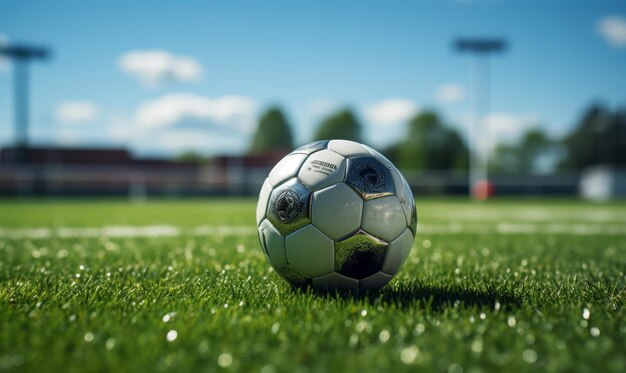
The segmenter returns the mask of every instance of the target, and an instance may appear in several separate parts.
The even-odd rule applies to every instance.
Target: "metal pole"
[[[489,152],[493,146],[493,142],[488,114],[490,109],[489,74],[488,56],[493,53],[505,51],[507,44],[504,39],[480,38],[460,38],[455,41],[455,48],[460,52],[472,54],[474,58],[472,62],[471,75],[473,90],[472,116],[468,139],[468,147],[470,160],[468,174],[468,189],[470,197],[473,197],[473,188],[479,180],[487,180],[488,174]]]
[[[24,148],[28,146],[28,108],[29,102],[28,87],[29,83],[28,74],[28,64],[26,60],[16,59],[13,64],[14,74],[14,106],[15,128],[16,143],[17,147]]]
[[[35,47],[24,45],[14,45],[0,46],[0,55],[5,56],[13,60],[14,78],[14,109],[15,131],[15,139],[16,161],[21,162],[27,161],[28,131],[28,115],[29,85],[28,64],[30,60],[37,59],[47,59],[50,53],[47,49],[39,47]]]
[[[475,56],[472,61],[470,74],[471,78],[471,84],[473,88],[472,101],[472,117],[469,129],[468,144],[469,158],[469,166],[468,191],[470,198],[472,195],[472,188],[474,184],[484,176],[481,173],[481,151],[478,145],[480,128],[481,116],[479,101],[479,66],[479,56]]]

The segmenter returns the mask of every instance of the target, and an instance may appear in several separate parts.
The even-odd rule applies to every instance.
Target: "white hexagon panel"
[[[304,145],[292,151],[291,154],[304,154],[308,155],[320,150],[326,149],[329,142],[329,140],[321,140]]]
[[[310,276],[320,276],[332,272],[334,267],[334,241],[329,238],[312,225],[308,225],[290,234],[286,238],[286,248],[287,260],[291,267],[304,274]]]
[[[345,172],[345,158],[337,153],[326,149],[315,152],[310,155],[301,167],[298,175],[298,179],[311,190],[318,190],[344,180]]]
[[[358,290],[359,285],[359,281],[355,279],[342,275],[336,272],[331,272],[331,273],[318,277],[313,278],[312,281],[313,287],[320,289],[339,289]]]
[[[394,180],[396,194],[403,208],[404,213],[407,224],[407,227],[411,225],[412,216],[414,208],[414,201],[412,193],[410,188],[404,177],[400,173],[399,171],[391,172]]]
[[[382,272],[378,272],[370,276],[359,281],[359,288],[363,290],[374,290],[379,289],[386,285],[393,277],[393,276],[386,274]]]
[[[285,157],[279,161],[276,165],[271,171],[268,177],[270,184],[275,187],[286,180],[295,176],[298,172],[302,164],[308,156],[304,154],[290,154]]]
[[[266,217],[267,207],[270,196],[272,188],[267,177],[263,184],[259,194],[259,198],[257,203],[256,214],[256,222],[258,226],[262,220]]]
[[[365,146],[359,143],[353,141],[345,140],[332,140],[328,143],[327,148],[346,157],[359,156],[369,156],[370,153]]]
[[[406,260],[412,248],[414,238],[412,233],[409,228],[406,228],[397,238],[390,243],[387,252],[381,271],[390,275],[395,275]]]
[[[396,196],[389,196],[364,202],[363,216],[361,226],[364,231],[370,234],[389,242],[395,239],[407,226],[404,212],[399,200]]]
[[[285,237],[279,233],[266,218],[259,227],[260,237],[261,243],[265,251],[265,253],[273,267],[277,267],[287,263],[285,248]]]
[[[358,229],[361,223],[361,217],[363,205],[362,199],[348,186],[344,182],[340,182],[313,193],[311,205],[311,218],[313,225],[330,238],[336,240],[349,234]]]

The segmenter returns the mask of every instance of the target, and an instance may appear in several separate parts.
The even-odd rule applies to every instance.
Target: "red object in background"
[[[495,186],[491,181],[487,180],[478,180],[473,186],[472,192],[474,197],[479,200],[485,200],[489,198],[494,195],[495,191]]]

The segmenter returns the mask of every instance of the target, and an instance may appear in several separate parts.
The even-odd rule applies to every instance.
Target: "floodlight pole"
[[[38,59],[43,60],[48,58],[50,53],[47,49],[40,47],[35,47],[23,45],[14,45],[0,46],[0,54],[13,60],[14,84],[14,112],[15,128],[16,162],[22,162],[26,161],[26,149],[28,145],[28,125],[29,119],[28,115],[29,101],[29,72],[28,67],[30,60]]]
[[[485,116],[489,111],[489,71],[488,56],[505,50],[508,44],[504,39],[488,38],[459,38],[454,43],[455,49],[461,53],[471,53],[474,57],[472,65],[473,105],[473,110],[468,139],[469,157],[468,187],[470,197],[473,197],[472,188],[479,180],[488,180],[488,153],[491,146],[491,134],[489,123],[482,129]],[[479,146],[482,141],[487,146]]]

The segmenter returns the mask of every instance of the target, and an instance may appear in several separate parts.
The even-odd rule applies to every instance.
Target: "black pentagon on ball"
[[[305,287],[312,284],[312,278],[298,271],[292,267],[288,264],[286,264],[276,268],[276,272],[289,283],[296,287]]]
[[[335,243],[335,271],[350,278],[361,279],[368,277],[380,271],[387,253],[388,243],[368,234],[360,230],[345,238]]]
[[[326,149],[329,142],[329,140],[321,140],[304,145],[292,151],[291,154],[311,154],[317,151],[321,150]]]
[[[347,168],[345,182],[355,190],[363,199],[367,200],[392,195],[395,193],[395,189],[393,179],[389,169],[374,157],[361,157],[349,158],[347,162]]]
[[[301,183],[296,178],[292,178],[272,191],[268,205],[267,218],[272,224],[282,235],[286,235],[310,223],[309,209],[311,197],[311,193],[309,189]]]

